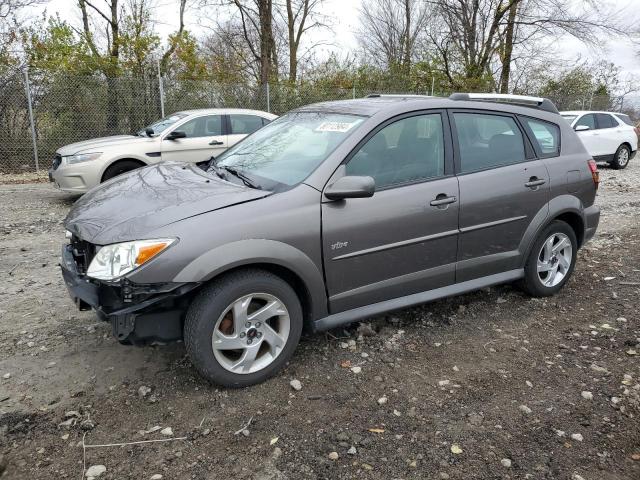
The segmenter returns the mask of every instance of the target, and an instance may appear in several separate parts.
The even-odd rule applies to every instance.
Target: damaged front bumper
[[[72,245],[64,245],[62,249],[61,264],[62,275],[71,298],[80,310],[95,310],[100,319],[111,322],[113,334],[120,342],[138,344],[154,342],[168,342],[181,339],[184,313],[190,301],[190,294],[200,283],[178,283],[172,282],[164,283],[142,284],[132,282],[126,278],[115,281],[103,281],[90,278],[78,270]]]

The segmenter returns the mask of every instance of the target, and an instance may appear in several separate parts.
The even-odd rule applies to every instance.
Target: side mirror
[[[375,189],[375,180],[369,176],[346,176],[339,179],[335,182],[327,187],[324,192],[324,196],[331,200],[340,200],[350,198],[364,198],[373,196]]]
[[[182,138],[186,138],[187,136],[186,132],[182,131],[172,131],[164,138],[167,140],[174,140]]]
[[[148,137],[152,137],[154,134],[155,133],[153,129],[149,127],[148,126],[145,130],[145,133]]]
[[[590,127],[586,125],[579,125],[575,127],[575,131],[579,132],[580,131],[586,131],[590,129]]]

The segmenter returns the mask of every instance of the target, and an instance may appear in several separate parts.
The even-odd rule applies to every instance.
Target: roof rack
[[[433,96],[417,94],[386,94],[372,93],[365,96],[365,98],[433,98]]]
[[[558,114],[559,112],[553,102],[546,98],[520,95],[502,94],[472,93],[455,93],[449,96],[449,100],[464,101],[480,101],[508,103],[518,105],[535,108],[545,111]]]

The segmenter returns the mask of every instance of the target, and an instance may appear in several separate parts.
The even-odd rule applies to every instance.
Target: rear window
[[[558,126],[552,123],[536,119],[524,118],[525,123],[529,129],[543,156],[557,156],[560,152],[560,131]]]
[[[616,117],[621,120],[626,124],[632,126],[634,126],[634,123],[628,115],[624,114],[615,114]]]

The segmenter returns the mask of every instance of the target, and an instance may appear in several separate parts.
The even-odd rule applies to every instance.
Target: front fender
[[[278,241],[263,239],[247,239],[226,244],[208,251],[196,258],[188,264],[174,277],[174,281],[178,282],[188,278],[190,282],[205,282],[225,272],[238,267],[259,264],[270,264],[279,266],[289,270],[299,277],[306,287],[311,301],[311,312],[313,320],[328,315],[326,292],[322,273],[313,261],[302,251],[288,244]]]

